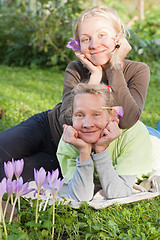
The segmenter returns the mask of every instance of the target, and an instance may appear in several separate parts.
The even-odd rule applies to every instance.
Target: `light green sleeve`
[[[124,130],[123,129],[120,137],[112,142],[109,147],[109,153],[113,162],[113,164],[119,175],[136,175],[140,178],[144,173],[144,175],[148,175],[153,170],[152,167],[152,163],[156,156],[155,155],[153,149],[151,138],[146,127],[142,122],[138,121],[134,126],[129,129]]]
[[[67,143],[62,140],[62,138],[61,137],[58,147],[57,152],[57,156],[61,169],[63,177],[65,177],[65,183],[68,183],[73,177],[74,173],[76,169],[76,159],[79,155],[79,150],[70,144]]]

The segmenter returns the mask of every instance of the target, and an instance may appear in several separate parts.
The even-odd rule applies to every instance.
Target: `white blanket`
[[[89,205],[95,209],[98,209],[105,208],[116,203],[119,204],[123,204],[130,203],[146,199],[152,199],[160,194],[159,191],[151,192],[148,191],[142,192],[138,190],[133,189],[132,195],[127,197],[122,198],[118,198],[109,200],[106,200],[103,194],[103,191],[101,190],[96,193],[91,201],[88,202]],[[81,204],[81,202],[78,202],[72,199],[66,198],[65,200],[62,198],[56,198],[60,201],[65,203],[63,204],[69,204],[71,207],[76,208],[80,208]],[[42,200],[40,207],[41,210],[47,198],[47,194],[45,195],[40,195],[40,199]],[[25,195],[25,198],[29,198],[34,199],[37,197],[35,195],[34,197],[34,192],[30,192],[29,194]],[[36,188],[35,182],[33,181],[31,182],[30,183],[30,188]],[[49,199],[48,204],[51,205],[53,201],[52,196],[50,196]]]

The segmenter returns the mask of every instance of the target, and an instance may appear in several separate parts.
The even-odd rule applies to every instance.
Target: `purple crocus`
[[[23,170],[24,164],[24,160],[23,159],[15,161],[12,159],[12,163],[14,168],[14,172],[16,176],[17,180],[19,178]]]
[[[23,184],[23,179],[21,176],[19,179],[18,177],[16,181],[15,194],[16,194],[12,209],[12,212],[11,213],[9,222],[11,223],[13,218],[13,215],[15,207],[17,200],[17,199],[21,198],[19,197],[25,195],[34,190],[36,189],[31,188],[30,190],[29,187],[29,183],[27,182]]]
[[[42,166],[39,170],[39,171],[35,169],[34,170],[34,179],[37,186],[38,192],[40,189],[43,185],[46,179],[46,172]]]
[[[3,195],[4,195],[5,192],[6,194],[6,178],[3,178],[1,182],[0,183],[0,203],[1,205]]]
[[[53,214],[52,221],[53,219],[52,224],[53,224],[52,231],[52,239],[54,239],[54,229],[55,213],[55,200],[57,192],[58,192],[63,185],[65,180],[65,179],[64,177],[61,181],[61,179],[58,179],[59,174],[59,170],[57,169],[54,171],[52,171],[52,175],[49,171],[46,179],[46,180],[43,186],[46,190],[47,188],[52,195],[53,197]]]
[[[11,180],[9,177],[6,182],[6,191],[9,197],[10,197],[12,193],[15,193],[17,185],[17,181],[16,180],[12,181]]]
[[[69,38],[72,40],[67,43],[66,47],[71,49],[74,50],[78,50],[80,47],[80,42],[77,40],[73,38]]]
[[[44,188],[49,190],[52,195],[55,195],[60,189],[63,186],[65,179],[58,179],[59,174],[59,170],[57,169],[54,171],[52,171],[52,175],[49,171],[45,182],[43,185]]]
[[[17,198],[21,196],[25,195],[34,190],[36,189],[31,188],[30,190],[29,187],[29,183],[27,182],[23,184],[23,178],[21,177],[19,178],[18,178],[16,182],[16,186],[15,193]]]
[[[123,108],[122,106],[115,106],[114,109],[116,111],[117,115],[120,115],[118,116],[123,117],[124,113]]]
[[[10,179],[11,180],[12,180],[14,172],[14,167],[11,161],[6,162],[8,163],[4,162],[4,169],[6,177]]]

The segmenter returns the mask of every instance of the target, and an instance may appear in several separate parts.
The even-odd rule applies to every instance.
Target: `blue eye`
[[[105,33],[100,33],[99,36],[101,38],[106,37],[107,34]]]
[[[89,40],[89,38],[85,38],[84,40],[83,38],[83,42],[88,42]]]
[[[98,117],[102,115],[100,113],[96,113],[95,112],[94,117]]]
[[[79,113],[74,116],[77,118],[83,118],[83,114]]]

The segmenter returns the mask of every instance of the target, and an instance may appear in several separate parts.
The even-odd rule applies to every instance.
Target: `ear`
[[[116,117],[117,119],[117,114],[115,110],[116,109],[112,109],[110,114],[111,120],[111,121],[115,120]]]

